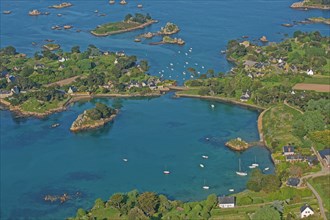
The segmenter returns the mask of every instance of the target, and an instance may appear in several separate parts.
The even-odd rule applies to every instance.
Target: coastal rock
[[[248,149],[249,145],[249,144],[240,138],[239,137],[235,139],[233,139],[225,143],[225,147],[226,146],[233,150],[238,151],[243,151],[247,149]]]
[[[175,24],[173,23],[167,22],[165,26],[166,27],[161,28],[160,34],[165,35],[171,35],[179,32],[180,31],[179,27]]]
[[[102,127],[109,122],[113,121],[116,116],[117,116],[118,111],[117,109],[116,114],[112,114],[110,117],[106,118],[102,118],[99,120],[93,120],[87,116],[86,112],[85,110],[83,114],[78,115],[77,119],[73,122],[70,128],[70,131],[75,132],[94,129]]]
[[[41,14],[41,12],[35,9],[31,10],[33,11],[29,11],[29,15],[32,16],[37,16]]]
[[[266,36],[262,36],[259,40],[262,42],[268,42],[268,38],[267,40]]]
[[[304,0],[305,1],[297,2],[293,3],[290,7],[294,9],[303,9],[307,10],[308,8],[313,9],[330,10],[330,5],[328,4],[329,5],[315,4],[308,4],[308,1]]]
[[[72,3],[67,2],[63,2],[63,3],[56,5],[49,6],[49,8],[53,8],[58,9],[64,8],[72,6]]]
[[[60,45],[56,44],[47,44],[43,45],[44,48],[51,51],[55,50],[60,49]]]

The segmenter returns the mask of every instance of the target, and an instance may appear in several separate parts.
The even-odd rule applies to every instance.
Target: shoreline
[[[234,100],[232,100],[228,98],[212,96],[205,96],[197,95],[185,94],[181,94],[175,93],[175,97],[179,98],[183,97],[188,98],[197,98],[209,100],[217,100],[226,103],[228,103],[236,105],[240,105],[241,106],[246,107],[260,111],[263,110],[265,110],[265,108],[260,106],[255,105],[241,102]]]
[[[96,32],[94,30],[90,31],[91,34],[98,37],[103,37],[112,35],[119,34],[127,32],[130,32],[135,30],[142,29],[154,23],[155,23],[159,22],[156,20],[152,20],[150,21],[145,23],[138,26],[122,30],[108,32],[103,34],[94,33]]]
[[[92,130],[100,128],[104,126],[108,123],[114,121],[114,120],[117,116],[119,112],[120,111],[116,110],[116,114],[114,114],[107,118],[103,118],[99,120],[94,121],[94,123],[92,124],[82,125],[78,127],[73,127],[73,124],[76,122],[80,115],[85,114],[83,113],[77,116],[77,118],[72,124],[69,130],[72,132],[76,133],[77,132]]]
[[[290,7],[294,9],[315,9],[326,10],[330,10],[330,6],[322,5],[306,5],[305,6],[304,1],[300,1],[302,2],[294,2]]]
[[[158,97],[162,95],[161,93],[151,93],[143,95],[139,94],[96,94],[92,95],[86,94],[82,94],[70,95],[69,99],[61,106],[60,107],[49,110],[43,113],[25,111],[23,110],[18,106],[14,106],[9,102],[5,100],[2,98],[0,98],[0,105],[5,107],[5,109],[10,111],[14,113],[19,117],[35,117],[41,119],[46,117],[52,114],[62,112],[66,110],[70,104],[77,102],[81,100],[89,100],[95,98],[107,98],[114,97],[112,98],[119,97],[125,98],[144,97],[144,98],[151,97]]]

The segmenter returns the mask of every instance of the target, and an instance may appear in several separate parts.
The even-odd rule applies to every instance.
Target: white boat
[[[211,104],[211,107],[214,108],[215,108],[215,105]]]
[[[204,165],[202,164],[198,165],[202,168],[204,168]]]
[[[236,171],[236,174],[240,176],[247,176],[247,173],[246,172],[242,172],[241,169],[241,161],[239,158],[239,171]]]
[[[267,167],[264,169],[265,171],[269,170],[269,167]]]
[[[249,168],[252,169],[256,168],[256,166],[252,165],[250,165]]]
[[[207,159],[208,159],[208,156],[206,155],[202,155],[202,158]]]
[[[206,181],[204,179],[204,184],[202,188],[206,190],[208,190],[210,188],[207,184],[206,186]]]
[[[166,175],[170,174],[170,171],[166,170],[165,170],[162,172]]]
[[[259,165],[256,161],[256,155],[255,157],[255,163],[252,163],[252,166],[258,167]]]
[[[123,161],[126,162],[129,160],[125,158],[124,159],[123,157]]]
[[[229,189],[230,192],[234,192],[234,189]]]

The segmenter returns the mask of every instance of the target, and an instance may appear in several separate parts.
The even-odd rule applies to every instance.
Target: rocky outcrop
[[[315,9],[330,10],[330,5],[314,4],[308,4],[307,1],[302,1],[300,2],[296,2],[291,5],[291,8],[296,9]]]
[[[249,144],[240,138],[235,138],[237,139],[233,139],[225,143],[225,146],[229,147],[231,149],[237,151],[243,151],[249,148]]]
[[[93,120],[87,116],[86,111],[82,114],[78,115],[77,119],[73,122],[70,128],[70,129],[72,132],[76,132],[86,130],[96,129],[102,127],[109,122],[113,121],[114,119],[117,115],[118,111],[116,111],[116,114],[112,114],[110,117],[106,118],[102,118],[99,120]]]

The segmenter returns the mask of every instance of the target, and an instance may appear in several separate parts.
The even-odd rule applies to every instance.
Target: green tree
[[[271,175],[264,175],[262,181],[262,190],[268,193],[277,191],[280,187],[281,186],[281,182],[277,176],[275,175],[269,174]]]
[[[77,210],[76,217],[79,218],[80,218],[86,215],[86,211],[84,209],[80,208]]]
[[[156,213],[159,206],[159,201],[160,203],[158,196],[153,192],[147,192],[140,194],[138,197],[138,206],[147,216],[151,216]]]
[[[125,22],[126,20],[126,22],[130,20],[133,16],[131,14],[127,14],[124,19]]]
[[[15,55],[17,53],[15,48],[12,46],[8,46],[6,47],[2,49],[1,48],[1,52],[5,54],[6,55]]]
[[[258,192],[262,189],[262,185],[263,175],[260,169],[254,169],[252,172],[250,177],[247,183],[247,189],[257,192]]]
[[[125,202],[125,197],[124,195],[120,193],[115,193],[117,194],[113,194],[110,198],[108,202],[109,205],[114,207],[119,210],[121,210],[122,206],[124,205],[126,201]]]
[[[71,53],[80,53],[80,47],[78,46],[73,46],[71,49]]]
[[[93,207],[92,210],[103,208],[105,207],[104,201],[100,198],[96,199]]]
[[[135,207],[129,211],[128,214],[128,220],[147,220],[149,219],[140,208],[136,207]]]

